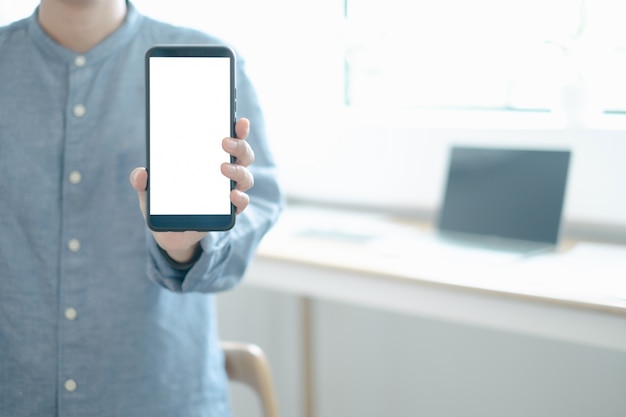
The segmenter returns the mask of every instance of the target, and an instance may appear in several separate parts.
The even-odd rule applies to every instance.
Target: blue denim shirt
[[[260,240],[279,215],[282,201],[257,99],[240,58],[238,62],[238,115],[252,121],[249,141],[257,156],[252,168],[256,185],[249,192],[251,203],[230,232],[211,233],[201,242],[202,256],[189,270],[179,270],[171,265],[156,246],[139,211],[137,195],[127,180],[132,169],[145,164],[144,53],[151,45],[162,43],[220,43],[219,39],[191,30],[173,27],[142,16],[130,4],[126,21],[117,31],[87,53],[79,55],[58,45],[41,29],[36,15],[0,29],[0,416],[65,416],[184,417],[229,415],[228,387],[218,340],[212,293],[233,288],[240,280]]]

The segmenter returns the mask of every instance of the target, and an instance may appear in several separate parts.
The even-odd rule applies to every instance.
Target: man
[[[283,204],[257,101],[242,60],[237,62],[238,120],[236,127],[237,138],[225,138],[222,145],[238,162],[221,166],[223,174],[237,183],[230,197],[238,212],[237,224],[231,231],[216,233],[151,233],[142,217],[148,173],[141,167],[145,162],[144,53],[153,44],[219,43],[219,39],[191,30],[174,27],[143,17],[126,0],[42,0],[32,16],[0,29],[0,416],[64,416],[184,417],[229,415],[228,387],[218,340],[212,293],[230,289],[240,280],[262,236],[276,220]]]

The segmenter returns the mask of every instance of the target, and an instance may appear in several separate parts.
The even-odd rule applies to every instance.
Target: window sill
[[[626,130],[626,114],[602,114],[598,115],[585,124],[579,123],[569,123],[563,114],[549,112],[540,112],[497,110],[462,110],[440,109],[405,109],[395,110],[383,109],[345,108],[344,119],[347,126],[368,126],[436,129],[521,130]]]

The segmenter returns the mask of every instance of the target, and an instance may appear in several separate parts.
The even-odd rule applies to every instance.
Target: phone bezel
[[[148,173],[148,182],[146,190],[146,219],[148,227],[154,231],[225,231],[231,229],[235,224],[236,208],[231,202],[229,214],[173,215],[152,215],[150,211],[150,57],[229,57],[230,65],[230,136],[235,138],[236,106],[236,56],[232,49],[223,45],[155,45],[147,50],[145,54],[145,86],[146,108],[146,169]],[[230,184],[230,190],[234,189],[236,184],[231,179]],[[231,163],[235,163],[235,158],[231,155]]]

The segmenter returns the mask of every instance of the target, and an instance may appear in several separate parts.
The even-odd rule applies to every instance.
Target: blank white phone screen
[[[230,156],[221,148],[222,139],[231,135],[230,100],[230,63],[228,57],[150,57],[149,103],[150,113],[150,160],[149,165],[150,211],[152,215],[227,215],[231,213],[230,190],[230,180],[221,173],[220,164],[230,161]]]

